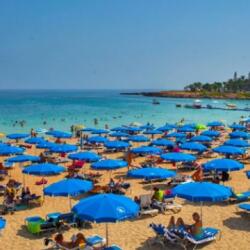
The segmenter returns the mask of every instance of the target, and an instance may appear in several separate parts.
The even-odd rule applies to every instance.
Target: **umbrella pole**
[[[108,227],[108,223],[105,224],[106,228],[106,245],[109,246],[109,241],[108,236],[109,238]]]
[[[72,197],[68,196],[69,200],[69,204],[70,210],[71,212],[72,205],[71,198]]]
[[[203,206],[203,202],[201,200],[200,205],[200,210],[201,222],[203,218],[202,208]]]

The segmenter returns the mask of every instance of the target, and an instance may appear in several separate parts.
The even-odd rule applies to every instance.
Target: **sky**
[[[118,0],[0,0],[0,89],[181,89],[186,85],[196,81],[206,82],[221,81],[231,78],[235,70],[240,75],[247,75],[250,70],[250,0]]]

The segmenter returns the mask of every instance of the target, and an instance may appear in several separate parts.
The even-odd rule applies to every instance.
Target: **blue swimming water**
[[[158,126],[168,123],[176,122],[183,118],[188,122],[201,122],[205,123],[212,120],[222,120],[228,123],[239,120],[241,115],[248,116],[250,112],[236,111],[206,110],[194,110],[182,108],[176,108],[175,103],[186,104],[190,104],[194,101],[190,99],[159,98],[160,105],[152,105],[152,98],[139,96],[128,96],[120,95],[120,91],[114,90],[100,90],[96,91],[76,90],[66,90],[62,91],[56,90],[51,91],[40,90],[38,91],[30,90],[16,91],[0,91],[0,131],[5,133],[16,132],[27,132],[32,128],[53,128],[65,130],[69,130],[70,125],[75,124],[83,124],[86,126],[94,126],[93,119],[98,118],[100,128],[107,124],[111,127],[136,121],[141,123],[152,122]],[[202,104],[210,104],[219,106],[223,106],[227,102],[235,103],[239,107],[243,108],[250,105],[250,101],[241,101],[219,100],[215,104],[213,100],[202,100]],[[26,120],[26,124],[22,127],[14,121]]]

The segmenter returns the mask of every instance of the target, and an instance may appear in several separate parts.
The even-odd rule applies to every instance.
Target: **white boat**
[[[159,105],[160,103],[158,100],[154,99],[153,100],[152,104],[155,105]]]

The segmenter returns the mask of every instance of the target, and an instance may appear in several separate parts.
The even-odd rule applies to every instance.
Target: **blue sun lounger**
[[[237,206],[239,207],[239,208],[244,210],[248,212],[250,212],[250,203],[244,203]]]

